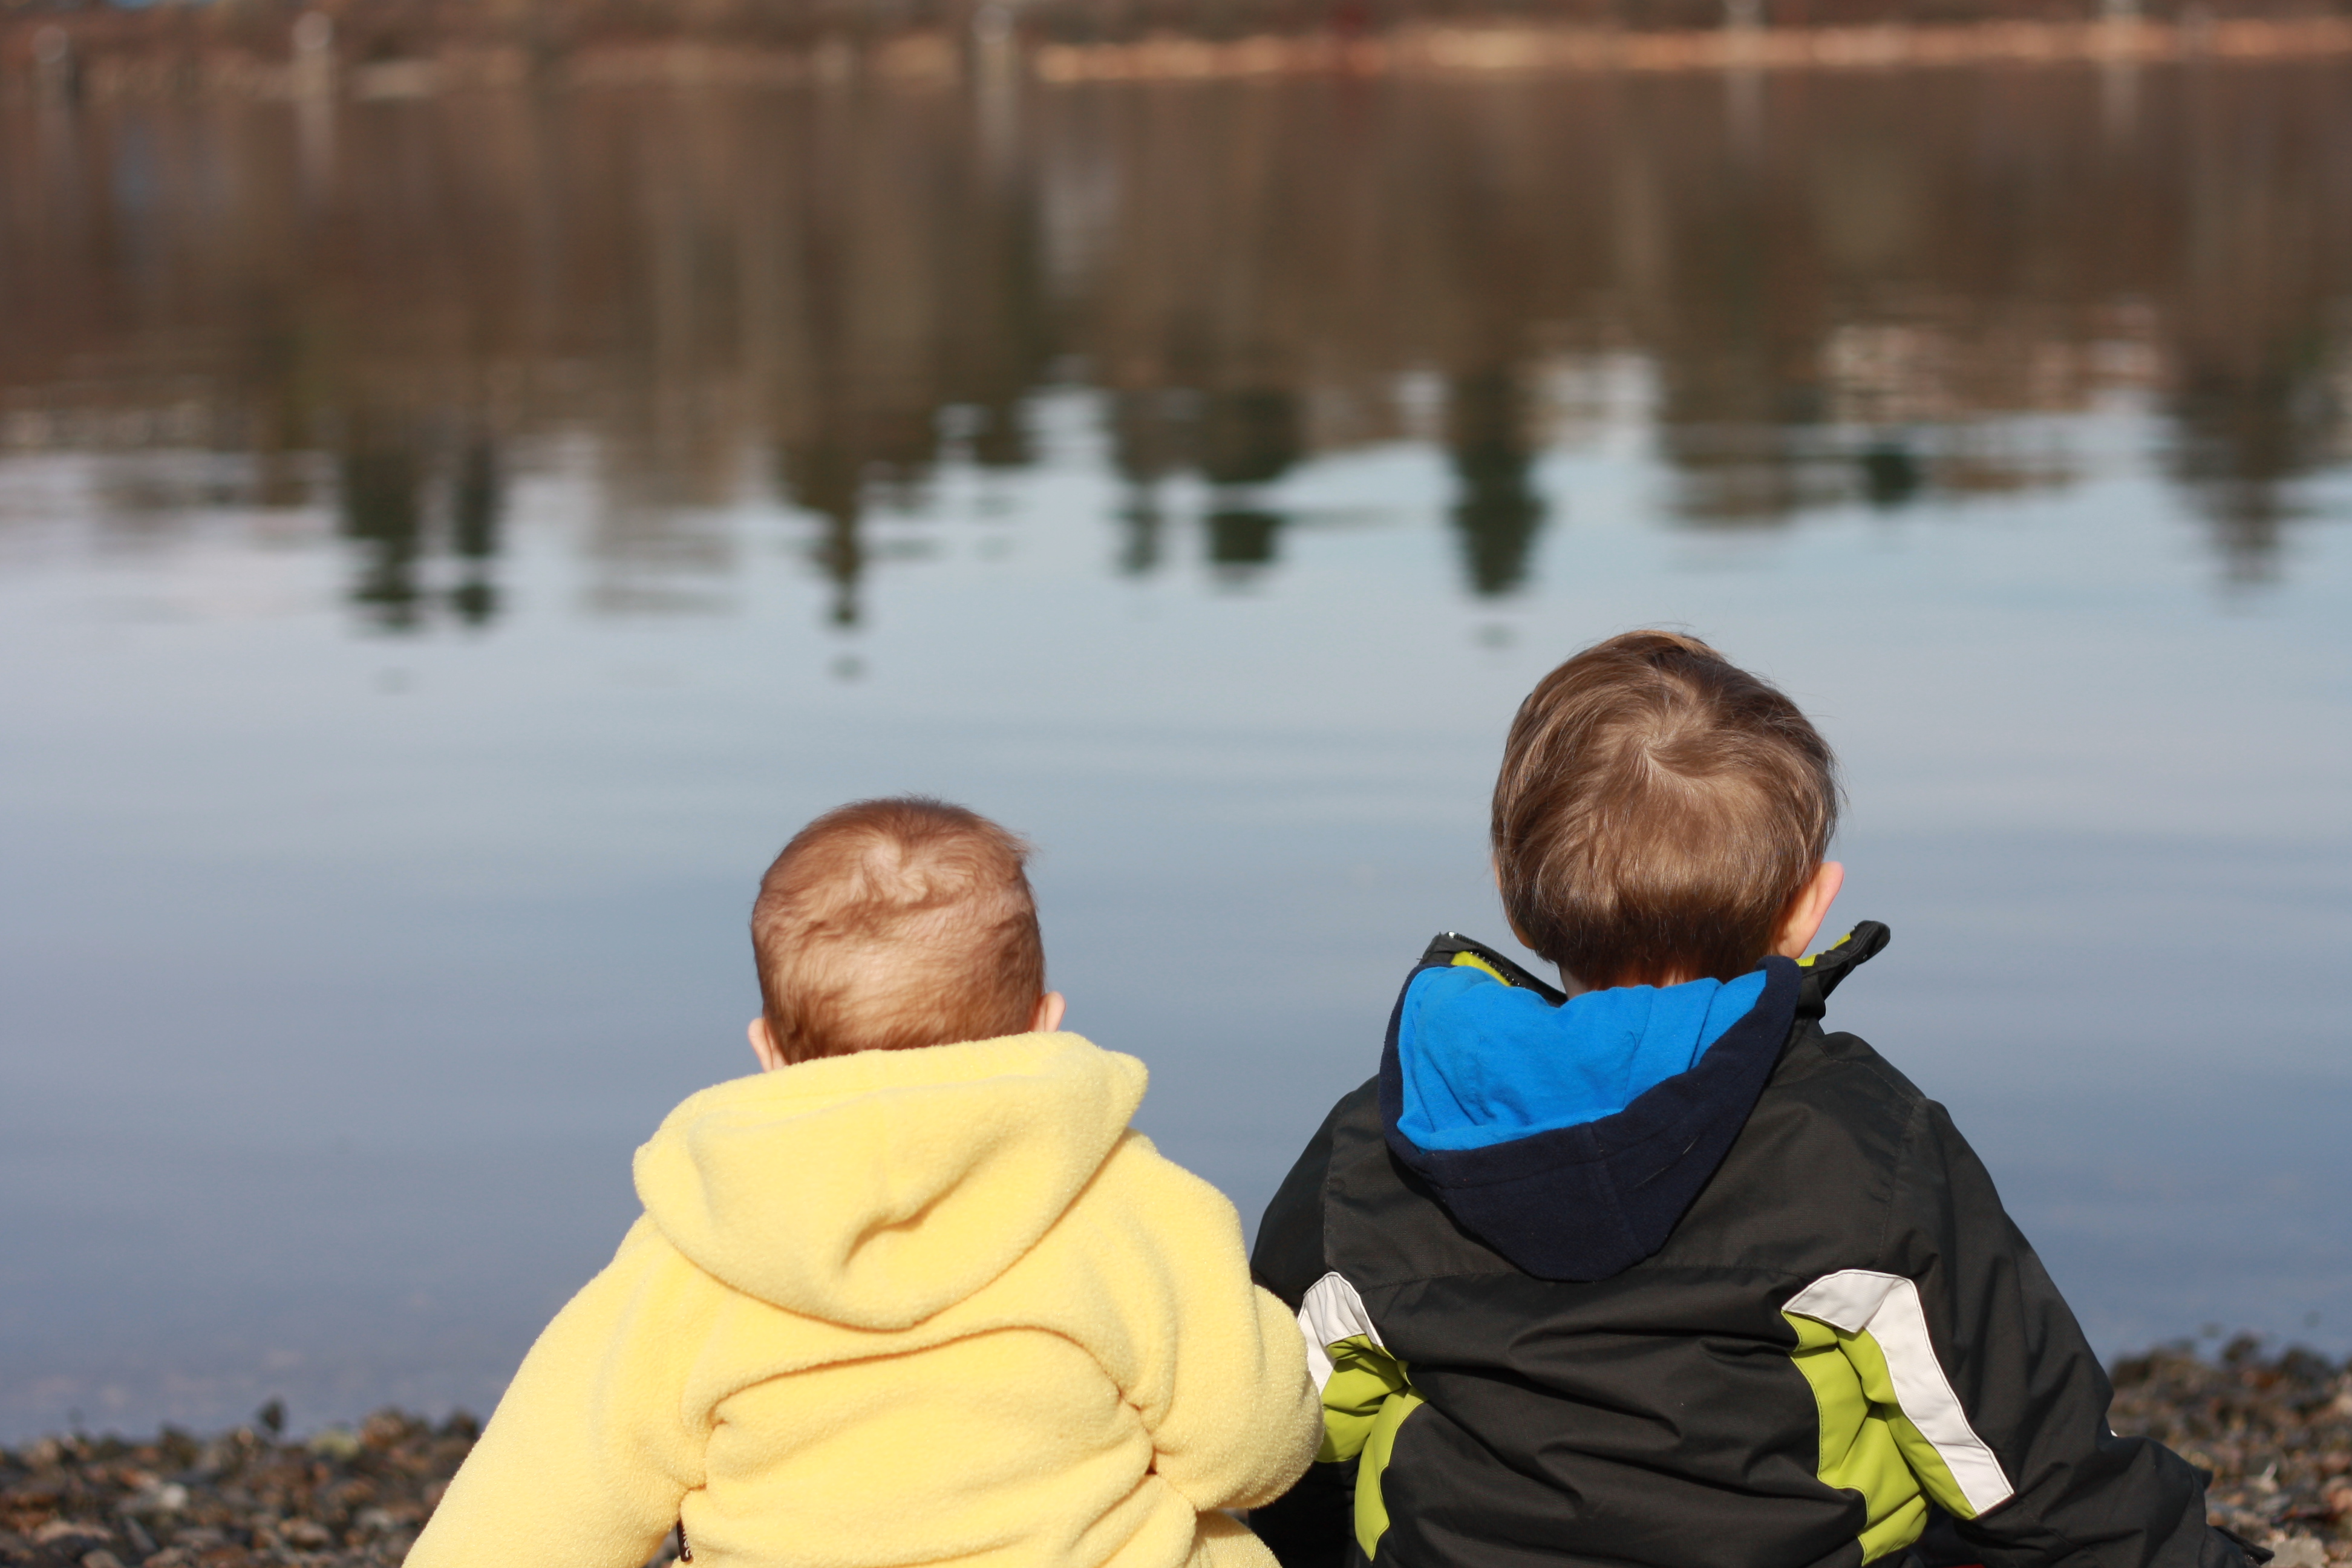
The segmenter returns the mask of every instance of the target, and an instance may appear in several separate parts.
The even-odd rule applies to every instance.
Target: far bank
[[[1417,8],[1378,20],[1353,0],[1279,16],[1230,7],[1222,26],[1073,10],[1055,0],[982,5],[961,16],[815,19],[720,6],[693,13],[541,5],[452,9],[416,0],[360,0],[304,10],[219,0],[144,7],[12,5],[0,13],[0,100],[63,108],[88,101],[227,96],[317,101],[383,101],[488,90],[750,87],[851,90],[860,84],[988,89],[1095,81],[1413,77],[1479,78],[1533,73],[1767,72],[2095,64],[2109,68],[2352,57],[2352,12],[2255,0],[2143,10],[2137,0],[2027,9],[1998,0],[1966,5],[1900,5],[1875,0],[1783,3],[1769,18],[1761,0],[1726,0],[1727,15],[1677,4],[1608,10],[1592,5],[1474,14]]]

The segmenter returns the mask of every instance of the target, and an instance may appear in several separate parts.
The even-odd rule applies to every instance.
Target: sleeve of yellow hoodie
[[[1097,1342],[1097,1352],[1153,1434],[1156,1472],[1202,1512],[1257,1507],[1282,1494],[1309,1465],[1322,1436],[1322,1416],[1294,1316],[1250,1279],[1238,1215],[1221,1192],[1159,1155],[1142,1135],[1130,1133],[1107,1163],[1095,1220],[1087,1257],[1102,1300],[1118,1304],[1118,1327]]]
[[[640,1568],[673,1525],[684,1494],[700,1484],[709,1432],[698,1415],[684,1408],[691,1357],[704,1345],[722,1293],[681,1258],[647,1221],[641,1219],[625,1238],[613,1262],[565,1306],[534,1343],[483,1433],[405,1561],[405,1568]]]

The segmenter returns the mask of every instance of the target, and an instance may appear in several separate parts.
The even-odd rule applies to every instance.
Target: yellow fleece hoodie
[[[635,1158],[644,1212],[612,1261],[543,1331],[406,1562],[408,1568],[638,1568],[680,1519],[698,1568],[860,1568],[950,1563],[1046,1568],[1272,1568],[1272,1554],[1223,1512],[1270,1501],[1307,1468],[1321,1436],[1320,1411],[1292,1314],[1251,1284],[1233,1205],[1128,1127],[1147,1083],[1143,1064],[1065,1032],[822,1059],[716,1086],[684,1101]]]

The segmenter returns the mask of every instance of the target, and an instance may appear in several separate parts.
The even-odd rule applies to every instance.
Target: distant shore
[[[2119,19],[2082,22],[2013,20],[1936,26],[1886,25],[1649,30],[1495,26],[1418,27],[1375,39],[1263,37],[1226,43],[1165,37],[1119,43],[1044,45],[1035,53],[1035,73],[1048,82],[1329,74],[1487,75],[1508,72],[1776,70],[2084,62],[2165,63],[2192,60],[2316,58],[2352,56],[2352,17],[2318,16],[2284,20],[2252,18],[2179,22]]]
[[[252,1426],[203,1439],[169,1429],[152,1438],[52,1437],[0,1453],[0,1564],[7,1568],[391,1568],[400,1563],[478,1433],[475,1421],[461,1415],[436,1425],[394,1411],[381,1412],[355,1428],[329,1427],[300,1440],[282,1435],[283,1412],[269,1406]],[[2169,1348],[2117,1363],[2114,1429],[2158,1437],[2214,1475],[2210,1501],[2214,1521],[2278,1552],[2275,1568],[2316,1568],[2352,1563],[2352,1366],[2295,1349],[2266,1358],[2251,1340],[2239,1340],[2212,1360]]]
[[[1975,66],[2142,65],[2352,58],[2352,15],[2262,16],[2191,11],[2166,19],[2126,10],[2095,19],[2005,18],[1967,21],[1640,28],[1518,21],[1407,22],[1379,30],[1264,31],[1220,40],[1169,31],[1128,37],[1063,37],[1045,30],[935,27],[789,39],[635,33],[519,41],[474,29],[414,26],[391,30],[310,12],[289,24],[214,19],[205,9],[21,14],[0,24],[0,101],[51,103],[209,97],[373,102],[530,87],[574,89],[840,86],[864,82],[923,89],[1032,80],[1045,86],[1109,81],[1259,80],[1300,78],[1489,78],[1516,73],[1853,70]]]

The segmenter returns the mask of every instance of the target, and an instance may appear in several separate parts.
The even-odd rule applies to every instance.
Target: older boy
[[[409,1558],[408,1568],[637,1568],[676,1522],[696,1564],[1273,1568],[1265,1549],[1226,1512],[1275,1497],[1307,1466],[1320,1433],[1316,1400],[1290,1314],[1250,1283],[1232,1205],[1128,1128],[1147,1079],[1142,1064],[1059,1032],[1020,840],[963,809],[909,798],[860,803],[824,816],[793,839],[765,876],[751,921],[764,1009],[749,1032],[764,1072],[690,1097],[635,1156],[645,1212],[612,1262],[543,1332]]]
[[[1364,1561],[1419,1568],[1580,1563],[1688,1568],[1864,1563],[1917,1551],[1929,1562],[2220,1568],[2242,1562],[2237,1544],[2207,1526],[2200,1476],[2169,1450],[2106,1427],[2109,1386],[2068,1310],[1946,1114],[1858,1038],[1819,1027],[1831,990],[1887,940],[1874,923],[1801,962],[1843,878],[1826,856],[1839,798],[1831,750],[1785,696],[1691,637],[1643,631],[1606,641],[1559,666],[1525,701],[1510,731],[1491,816],[1496,871],[1514,933],[1560,971],[1558,991],[1475,942],[1449,933],[1432,943],[1398,999],[1378,1077],[1339,1103],[1272,1202],[1253,1259],[1260,1279],[1296,1309],[1324,1401],[1327,1437],[1307,1480],[1252,1521],[1288,1568]]]

